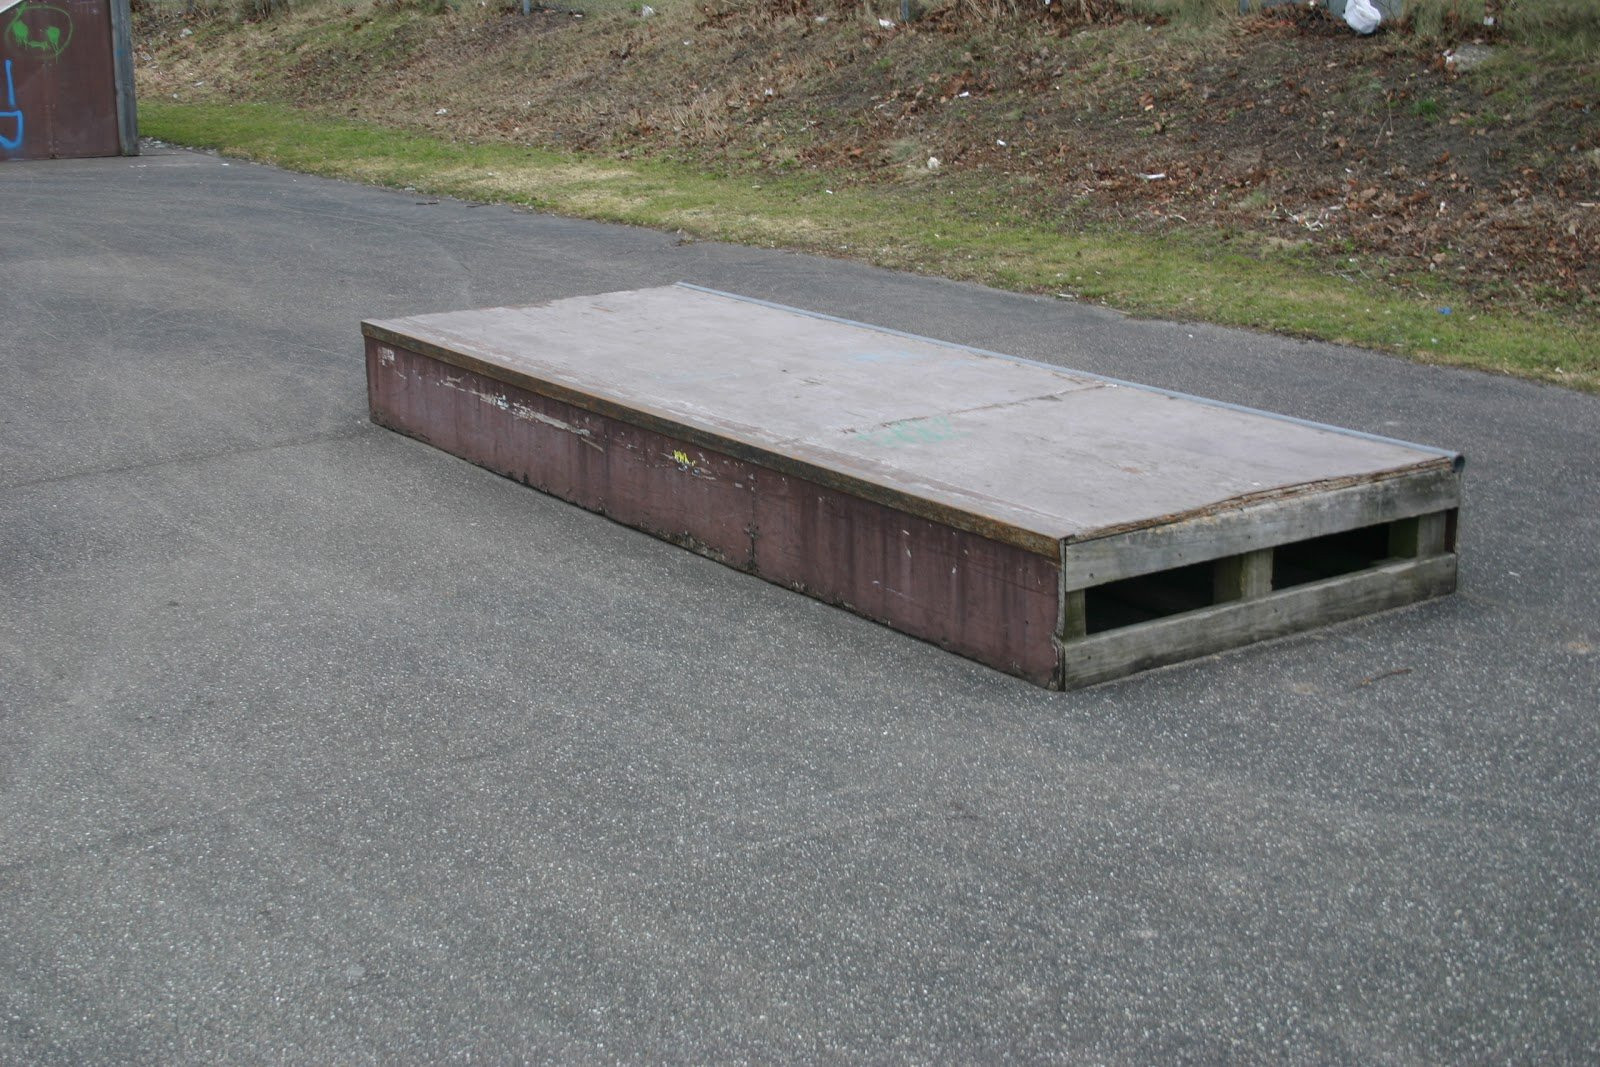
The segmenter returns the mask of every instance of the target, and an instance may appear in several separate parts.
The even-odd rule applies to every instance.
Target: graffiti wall
[[[128,0],[0,0],[0,160],[136,154],[137,148],[128,21]]]

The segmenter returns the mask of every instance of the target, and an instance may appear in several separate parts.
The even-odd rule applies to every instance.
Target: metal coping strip
[[[1162,388],[972,346],[943,340],[751,297],[680,281],[675,285],[686,289],[797,314],[816,319],[870,330],[915,341],[953,348],[992,358],[997,358],[1065,373],[1109,384],[1240,413],[1268,418],[1302,427],[1326,431],[1379,443],[1403,447],[1451,459],[1453,469],[1460,471],[1466,462],[1464,456],[1456,451],[1300,418],[1266,410]]]

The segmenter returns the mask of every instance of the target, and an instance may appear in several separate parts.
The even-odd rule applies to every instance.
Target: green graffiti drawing
[[[52,5],[24,2],[15,9],[4,31],[6,40],[23,50],[48,52],[51,58],[59,57],[70,43],[73,31],[72,19],[66,10]]]

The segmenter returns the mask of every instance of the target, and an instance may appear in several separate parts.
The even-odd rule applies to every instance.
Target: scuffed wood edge
[[[1461,476],[1443,456],[1435,467],[1311,494],[1265,500],[1184,520],[1096,539],[1066,542],[1062,546],[1062,584],[1065,589],[1079,589],[1288,544],[1316,537],[1457,508],[1461,499]]]

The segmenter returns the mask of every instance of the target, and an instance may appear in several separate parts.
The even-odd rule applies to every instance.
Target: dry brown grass
[[[1597,299],[1600,265],[1591,254],[1598,180],[1590,158],[1600,149],[1594,78],[1533,61],[1458,78],[1404,36],[1359,41],[1340,25],[1305,15],[1187,26],[1123,18],[1104,23],[1047,21],[1016,0],[955,0],[908,26],[881,27],[871,12],[897,8],[896,0],[664,1],[649,20],[620,11],[579,20],[557,11],[524,18],[487,5],[441,14],[363,6],[348,16],[321,0],[264,23],[164,38],[140,67],[141,91],[184,100],[266,99],[465,141],[535,146],[634,160],[664,157],[760,182],[764,176],[827,172],[836,183],[891,185],[942,198],[955,185],[984,189],[990,203],[1057,225],[1226,240],[1262,256],[1320,257],[1329,269],[1429,289],[1442,277],[1490,299],[1552,308]],[[211,33],[229,35],[228,47],[213,47]]]

